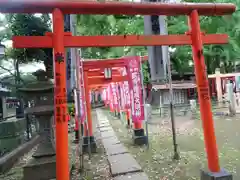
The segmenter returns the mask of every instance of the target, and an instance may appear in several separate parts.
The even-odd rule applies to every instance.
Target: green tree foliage
[[[41,15],[40,17],[36,16],[33,14],[13,14],[11,15],[7,15],[7,19],[9,27],[10,30],[12,35],[21,36],[41,36],[45,34],[47,32],[51,31],[50,28],[51,23],[50,18],[48,15]],[[8,57],[12,58],[17,60],[17,63],[26,63],[34,61],[43,61],[45,65],[47,72],[51,73],[52,69],[52,49],[30,48],[26,48],[22,49],[12,49],[8,51]]]
[[[232,16],[226,16],[200,17],[200,20],[202,31],[209,34],[222,33],[227,33],[229,36],[229,44],[225,45],[212,45],[204,46],[204,54],[208,73],[214,73],[216,68],[221,68],[221,72],[231,72],[235,70],[240,58],[240,40],[239,42],[240,34],[240,14],[238,9]],[[82,15],[78,15],[78,33],[81,35],[110,35],[114,34],[118,35],[131,34],[143,34],[144,29],[143,18],[140,16],[120,16]],[[104,58],[119,57],[127,55],[146,55],[147,51],[145,47],[120,47],[116,48],[90,48],[84,49],[84,58]],[[177,49],[171,53],[171,59],[173,67],[181,76],[186,72],[193,71],[193,67],[188,64],[192,61],[192,51],[190,46],[180,46],[176,47],[171,47]],[[188,31],[188,25],[186,16],[168,17],[168,28],[169,34],[183,34]],[[230,2],[230,0],[185,0],[191,2]],[[143,68],[144,72],[145,80],[149,78],[145,67]],[[231,2],[236,4],[239,9],[240,6],[240,1],[234,0],[234,2],[231,0]],[[146,67],[146,65],[142,66]]]
[[[7,72],[10,74],[1,78],[1,83],[2,83],[11,88],[13,92],[17,92],[17,88],[31,81],[35,80],[35,77],[28,73],[28,74],[25,73],[21,74],[19,70],[19,64],[26,64],[30,62],[37,61],[43,61],[48,72],[50,77],[52,73],[52,49],[21,49],[7,48],[5,52],[6,55],[5,58],[1,60],[0,64],[0,68],[2,72]],[[1,42],[7,40],[11,40],[13,35],[20,36],[44,35],[46,31],[47,32],[52,30],[50,30],[51,25],[51,21],[49,15],[45,15],[37,16],[33,14],[8,14],[10,15],[0,16],[0,38]],[[11,69],[4,67],[4,59],[6,59],[13,64],[12,65]]]

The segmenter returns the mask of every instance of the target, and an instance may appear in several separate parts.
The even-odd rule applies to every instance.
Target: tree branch
[[[17,78],[17,75],[16,74],[11,72],[12,71],[0,65],[0,68],[6,71],[8,71],[8,73],[16,78]],[[24,81],[25,80],[21,79],[21,77],[18,77],[20,78],[18,79],[24,83]]]
[[[9,73],[13,76],[15,76],[15,74],[11,72],[11,70],[4,67],[0,65],[0,68],[6,71],[8,71],[8,73]]]

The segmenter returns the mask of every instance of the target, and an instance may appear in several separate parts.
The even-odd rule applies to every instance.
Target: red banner
[[[114,110],[113,96],[112,93],[112,87],[110,83],[108,87],[109,97],[108,95],[110,107],[111,112],[115,111]]]
[[[132,109],[132,116],[133,122],[140,121],[144,120],[144,111],[143,100],[142,81],[141,82],[140,64],[141,60],[139,56],[135,56],[133,57],[129,57],[125,58],[127,59],[129,63],[128,66],[129,84],[131,94],[133,102]]]
[[[113,105],[115,110],[119,109],[118,108],[118,102],[117,91],[117,87],[115,83],[110,83],[111,88],[112,92]]]
[[[125,108],[128,109],[131,107],[131,99],[129,89],[129,83],[126,81],[124,81],[123,84],[123,91],[125,102]]]

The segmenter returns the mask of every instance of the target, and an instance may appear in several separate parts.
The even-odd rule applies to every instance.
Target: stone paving
[[[128,151],[126,147],[119,141],[107,118],[104,114],[101,109],[97,109],[96,112],[97,112],[98,126],[101,135],[101,139],[105,149],[105,151],[108,157],[108,161],[110,166],[110,170],[114,180],[125,180],[129,179],[134,180],[148,180],[148,176],[144,173],[141,167],[138,163]]]

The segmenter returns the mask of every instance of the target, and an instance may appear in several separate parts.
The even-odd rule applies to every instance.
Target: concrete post
[[[216,78],[216,82],[217,94],[218,103],[221,104],[223,100],[222,88],[221,77],[220,69],[218,67],[215,71]]]
[[[229,82],[226,84],[227,96],[227,98],[229,102],[229,111],[230,115],[235,115],[236,113],[236,111],[234,99],[235,99],[234,97],[233,88],[233,84]]]
[[[193,99],[191,100],[190,101],[190,107],[192,115],[192,119],[194,119],[196,116],[196,110],[197,108],[196,101],[197,100]]]

